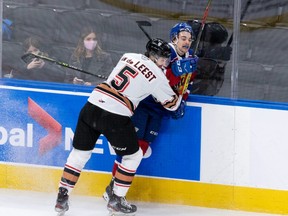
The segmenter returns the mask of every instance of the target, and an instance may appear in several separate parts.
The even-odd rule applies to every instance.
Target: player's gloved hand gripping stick
[[[171,65],[173,74],[178,77],[179,76],[185,76],[190,73],[196,70],[197,68],[198,57],[196,56],[192,58],[187,58],[178,60],[176,61]]]
[[[197,37],[194,53],[194,57],[198,50],[199,45],[203,30],[204,30],[205,25],[208,15],[209,10],[212,0],[208,0],[208,2],[204,12],[204,14],[200,28],[200,30]],[[191,73],[188,73],[181,76],[181,80],[184,80],[182,85],[180,86],[179,90],[179,94],[182,95],[185,93],[188,87],[192,74],[193,70],[191,70]]]

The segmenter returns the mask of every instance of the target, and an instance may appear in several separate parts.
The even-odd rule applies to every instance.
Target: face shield
[[[169,58],[157,55],[154,55],[155,59],[155,61],[156,65],[160,68],[167,68],[170,63],[171,59],[169,56]]]

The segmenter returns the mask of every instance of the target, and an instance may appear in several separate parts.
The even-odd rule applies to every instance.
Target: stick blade
[[[136,23],[140,26],[152,26],[152,25],[149,21],[145,21],[144,20],[140,21],[136,21]]]

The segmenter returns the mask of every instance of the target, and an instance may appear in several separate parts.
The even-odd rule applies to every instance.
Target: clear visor
[[[155,56],[156,58],[156,62],[157,66],[161,68],[164,67],[168,67],[169,63],[170,65],[171,58],[168,58],[160,56]]]

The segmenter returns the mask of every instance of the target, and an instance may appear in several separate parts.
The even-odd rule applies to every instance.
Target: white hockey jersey
[[[134,111],[141,100],[142,100],[151,94],[156,99],[168,110],[173,111],[177,109],[181,101],[181,95],[180,99],[171,88],[167,79],[163,71],[151,60],[142,54],[126,53],[121,58],[105,82],[96,87],[88,99],[89,102],[110,112],[126,116],[132,116]]]

